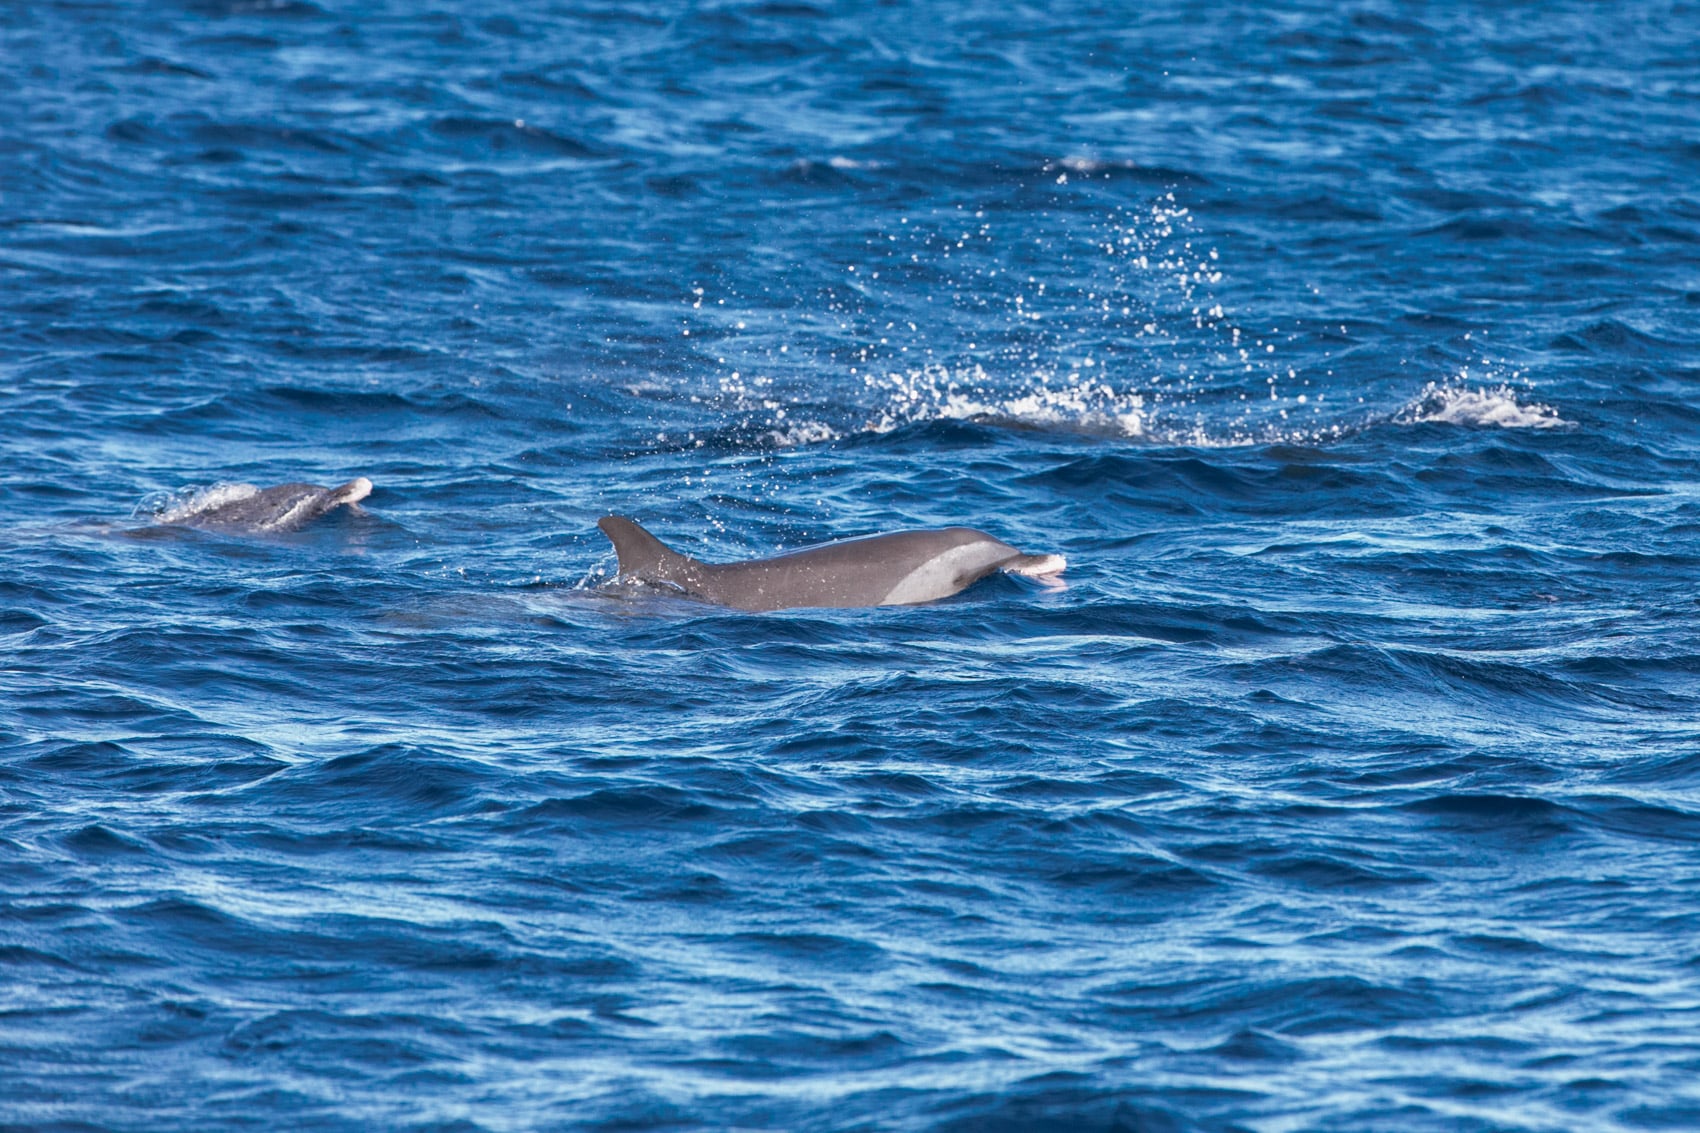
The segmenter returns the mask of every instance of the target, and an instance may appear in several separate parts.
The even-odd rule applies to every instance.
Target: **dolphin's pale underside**
[[[628,517],[607,516],[598,523],[613,544],[619,560],[619,578],[669,586],[704,601],[750,611],[765,611],[801,607],[861,607],[923,603],[947,597],[998,570],[1034,577],[1055,576],[1067,566],[1064,558],[1053,554],[1029,555],[978,530],[961,527],[897,532],[818,545],[762,559],[724,564],[706,564],[673,551]]]
[[[330,488],[304,483],[292,483],[261,489],[241,484],[222,490],[202,507],[190,507],[183,515],[171,517],[168,521],[181,524],[260,531],[281,531],[294,530],[340,506],[355,503],[367,497],[372,489],[371,480],[358,477],[336,488]]]

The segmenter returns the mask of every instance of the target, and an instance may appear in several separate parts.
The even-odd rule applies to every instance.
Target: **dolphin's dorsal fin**
[[[623,576],[654,576],[664,574],[669,566],[686,564],[692,560],[673,551],[632,519],[620,516],[608,516],[599,520],[598,526],[613,544],[618,560],[619,574]]]

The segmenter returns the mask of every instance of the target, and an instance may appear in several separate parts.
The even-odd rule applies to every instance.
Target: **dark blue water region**
[[[1215,5],[717,3],[656,7],[188,1],[0,8],[0,1129],[1682,1130],[1700,1117],[1700,6],[1682,3]],[[596,519],[631,514],[682,551],[720,562],[868,532],[963,524],[1070,562],[1062,589],[1000,575],[931,606],[745,614],[622,585]],[[176,523],[240,486],[360,477],[372,496],[295,532]]]

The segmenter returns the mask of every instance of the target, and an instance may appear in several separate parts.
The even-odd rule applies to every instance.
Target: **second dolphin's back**
[[[306,483],[291,483],[264,489],[184,518],[181,522],[204,526],[236,527],[257,531],[282,531],[294,529],[339,506],[357,502],[370,494],[373,485],[366,477],[358,477],[334,489]]]

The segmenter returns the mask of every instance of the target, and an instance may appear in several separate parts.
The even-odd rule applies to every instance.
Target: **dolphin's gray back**
[[[757,560],[719,565],[702,563],[669,550],[633,520],[610,516],[599,524],[616,546],[621,576],[673,586],[703,600],[751,611],[804,607],[859,607],[927,602],[951,595],[1000,568],[1020,567],[1024,562],[1049,563],[1049,556],[1029,556],[987,534],[964,527],[900,532],[835,542]]]
[[[754,561],[705,567],[705,597],[723,604],[753,611],[797,607],[854,607],[911,604],[949,596],[995,571],[1002,561],[1021,552],[978,531],[961,527],[938,530],[903,531],[827,544]]]
[[[175,522],[199,526],[234,528],[258,531],[283,531],[296,529],[335,508],[365,498],[371,491],[371,482],[362,476],[334,489],[305,483],[291,483],[264,489],[184,515]]]

